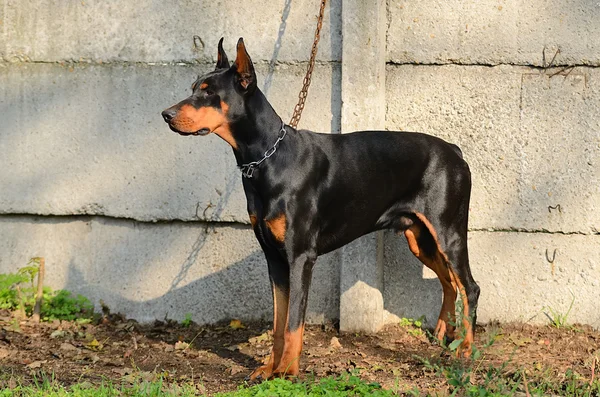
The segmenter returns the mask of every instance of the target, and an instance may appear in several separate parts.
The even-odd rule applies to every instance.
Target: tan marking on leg
[[[253,214],[251,214],[249,215],[250,221],[252,228],[255,228],[257,221],[257,216]]]
[[[464,339],[460,347],[457,351],[457,354],[466,357],[470,357],[472,350],[472,344],[474,340],[473,329],[469,316],[470,314],[468,299],[465,288],[456,272],[452,269],[450,264],[448,264],[450,277],[452,278],[453,282],[457,287],[460,294],[463,305],[462,323],[465,330]]]
[[[417,217],[427,228],[434,238],[438,248],[438,253],[441,257],[441,261],[438,267],[441,274],[450,281],[450,285],[453,292],[447,296],[452,298],[452,306],[451,319],[455,324],[455,307],[454,303],[457,295],[457,289],[460,294],[463,305],[462,322],[465,332],[465,337],[456,353],[468,357],[471,353],[471,346],[474,340],[472,323],[469,318],[470,310],[465,289],[458,275],[454,270],[446,254],[439,243],[435,229],[423,213],[414,213]],[[446,302],[446,293],[447,288],[444,288],[444,283],[442,284],[444,291],[444,298],[442,306],[442,311],[450,309],[450,304],[448,304],[445,310]],[[440,275],[437,273],[441,281]],[[440,320],[442,318],[440,313]]]
[[[267,226],[276,240],[282,243],[284,242],[285,238],[287,223],[284,213],[272,219],[265,220]]]
[[[418,258],[420,257],[420,250],[417,241],[420,231],[419,229],[415,227],[410,227],[412,228],[406,229],[404,233],[408,243],[410,251]]]
[[[274,369],[278,366],[282,356],[285,342],[284,338],[286,325],[288,317],[289,299],[289,295],[284,291],[274,286],[274,330],[273,328],[274,342],[273,352],[274,360]]]
[[[273,336],[274,340],[273,345],[269,359],[266,364],[261,366],[252,372],[249,379],[254,380],[259,377],[263,379],[269,379],[273,377],[274,369],[279,366],[284,349],[285,343],[285,328],[288,314],[289,298],[288,294],[276,286],[273,286],[273,301],[274,309],[273,332]]]
[[[454,338],[454,327],[450,324],[455,322],[455,312],[456,290],[452,284],[451,279],[444,261],[438,252],[434,261],[429,262],[425,262],[427,266],[431,268],[436,274],[442,286],[443,296],[442,305],[438,319],[438,323],[434,332],[437,339],[441,341],[446,334],[449,338]]]
[[[434,333],[435,337],[442,342],[445,334],[452,338],[454,334],[454,328],[450,323],[455,321],[455,309],[456,291],[446,265],[448,259],[443,253],[437,240],[437,236],[434,229],[422,214],[415,214],[424,225],[416,224],[409,227],[404,233],[411,251],[423,264],[433,270],[437,276],[442,286],[443,292],[443,298],[442,305]],[[430,234],[436,243],[438,249],[432,258],[424,254],[418,244],[418,239],[423,231],[424,226]]]
[[[274,372],[274,376],[297,376],[299,372],[299,362],[301,354],[304,329],[304,323],[297,330],[285,332],[284,339],[284,348],[282,356],[279,363]]]

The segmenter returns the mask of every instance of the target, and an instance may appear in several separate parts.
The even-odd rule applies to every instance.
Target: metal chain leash
[[[312,47],[310,60],[305,77],[303,82],[303,86],[298,96],[299,100],[294,109],[293,116],[288,124],[294,128],[296,128],[301,118],[308,92],[314,67],[318,47],[318,43],[320,39],[320,33],[322,26],[325,8],[327,0],[321,0],[321,4],[318,18],[317,29],[316,27],[314,42]]]

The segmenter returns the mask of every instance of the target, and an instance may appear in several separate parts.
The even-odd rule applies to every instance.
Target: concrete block
[[[473,276],[481,288],[481,293],[478,312],[478,321],[483,323],[498,319],[502,322],[521,321],[543,324],[550,322],[545,314],[550,314],[549,307],[562,314],[566,314],[573,299],[573,307],[568,317],[569,323],[585,323],[600,329],[600,314],[597,309],[597,304],[600,300],[600,252],[597,248],[600,243],[600,236],[572,235],[541,233],[493,232],[469,232],[470,261]],[[384,298],[387,322],[393,322],[403,317],[412,318],[426,317],[427,324],[434,326],[441,307],[442,292],[440,283],[433,273],[427,270],[409,251],[405,239],[390,232],[385,234],[385,289]],[[555,263],[549,263],[546,257],[546,249],[550,258],[556,249]]]
[[[43,0],[33,2],[0,0],[0,8],[3,12],[0,39],[0,57],[9,60],[53,61],[76,60],[146,62],[215,61],[218,40],[225,36],[225,49],[231,54],[230,59],[235,59],[235,44],[239,37],[244,37],[252,58],[256,61],[269,61],[274,60],[290,62],[308,59],[313,41],[319,3],[307,0],[268,2],[255,1],[223,2],[209,2],[198,0],[179,2],[166,2],[158,0],[144,0],[140,2],[126,3],[113,0],[106,1],[62,2]],[[334,0],[329,2],[323,26],[318,59],[325,61],[340,61],[341,0]],[[200,37],[194,45],[194,34]]]
[[[200,137],[182,137],[170,131],[160,116],[162,110],[190,94],[190,86],[197,76],[215,67],[120,65],[90,66],[63,66],[55,64],[15,64],[0,69],[0,113],[4,119],[0,127],[0,187],[0,213],[70,215],[85,214],[129,218],[146,221],[175,219],[248,222],[245,201],[238,171],[231,148],[216,136]],[[339,129],[339,68],[329,64],[316,66],[311,90],[300,126],[325,131]],[[270,71],[266,64],[258,68],[260,85],[271,77],[268,95],[284,120],[288,121],[297,100],[296,90],[301,88],[304,71],[303,66],[281,65]]]
[[[115,312],[120,312],[139,321],[148,322],[166,317],[181,320],[189,312],[197,323],[209,323],[236,318],[248,320],[272,319],[272,299],[268,278],[266,261],[250,228],[246,226],[214,226],[198,222],[143,223],[127,220],[114,220],[101,217],[54,217],[0,216],[0,273],[13,272],[25,265],[32,256],[46,257],[46,284],[56,289],[64,288],[87,296],[97,306],[101,298]],[[319,259],[315,268],[307,315],[308,321],[319,322],[339,318],[339,262],[334,254]]]
[[[342,31],[343,38],[342,89],[342,103],[341,122],[342,132],[349,132],[367,129],[383,129],[385,121],[385,2],[380,0],[359,1],[353,0],[344,0],[342,17],[345,22]],[[383,253],[382,240],[383,236],[381,232],[362,237],[342,248],[340,315],[340,331],[349,331],[376,332],[383,324]]]
[[[385,4],[380,0],[361,1],[351,0],[345,0],[343,10],[343,18],[345,22],[342,31],[344,43],[343,49],[342,78],[342,132],[349,132],[368,129],[383,129],[385,121],[385,26]]]
[[[488,0],[469,2],[459,0],[424,2],[393,0],[388,3],[389,30],[387,36],[388,61],[400,63],[453,63],[494,65],[501,64],[510,64],[546,66],[560,49],[553,65],[600,65],[600,4],[594,1],[567,5],[561,0],[506,1]]]
[[[340,289],[341,293],[340,302],[340,330],[344,332],[377,332],[384,324],[384,300],[383,294],[384,280],[383,247],[378,239],[382,239],[382,233],[378,232],[363,237],[341,248],[341,268]]]
[[[480,232],[472,234],[470,241],[471,262],[474,276],[482,288],[481,301],[481,321],[499,319],[505,321],[520,320],[538,323],[547,323],[547,307],[551,307],[562,314],[566,314],[572,299],[574,298],[573,308],[568,318],[570,323],[580,322],[600,328],[600,315],[597,304],[600,300],[600,253],[597,248],[600,243],[600,236],[596,235],[591,236],[531,233],[499,233]],[[551,259],[556,249],[555,263],[549,263],[546,257],[546,249]]]
[[[536,72],[522,75],[521,128],[516,140],[521,166],[521,177],[518,184],[519,198],[522,209],[519,213],[524,224],[537,225],[546,230],[555,231],[580,231],[584,233],[600,233],[600,69],[578,68],[565,76],[559,75],[554,77]]]
[[[600,158],[600,91],[597,87],[600,72],[593,68],[578,68],[566,77],[559,75],[551,77],[555,71],[543,73],[525,67],[431,66],[404,65],[387,67],[387,109],[386,128],[392,130],[420,131],[439,136],[460,146],[471,169],[473,177],[470,223],[471,229],[510,229],[543,230],[590,234],[600,230],[600,168],[595,164]],[[548,210],[548,206],[561,205],[562,213]]]

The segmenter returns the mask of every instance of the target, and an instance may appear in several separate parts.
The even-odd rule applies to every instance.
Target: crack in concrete
[[[152,62],[148,61],[109,61],[89,59],[48,61],[40,60],[22,59],[18,58],[10,60],[3,57],[0,61],[0,66],[4,66],[28,64],[45,64],[67,66],[81,65],[100,66],[214,66],[215,62],[211,60],[193,61],[188,60],[168,61],[156,61]],[[297,60],[275,61],[274,63],[270,60],[259,60],[254,62],[255,65],[270,65],[274,64],[275,67],[280,66],[296,66],[301,65],[305,67],[310,62],[307,60]],[[341,61],[337,60],[324,61],[322,60],[316,60],[314,65],[322,66],[337,65],[341,65]]]
[[[76,221],[89,220],[93,218],[104,219],[114,221],[129,221],[144,224],[196,223],[208,228],[216,226],[250,226],[250,221],[230,220],[221,220],[189,219],[171,218],[141,219],[130,217],[119,216],[100,214],[68,214],[60,215],[54,214],[50,215],[46,214],[24,213],[0,213],[0,219],[11,217],[55,219],[62,219],[68,221]],[[589,232],[577,231],[553,231],[545,229],[505,228],[468,228],[469,232],[515,233],[539,234],[566,235],[600,236],[600,232],[594,231]]]
[[[463,62],[456,60],[450,60],[447,62],[419,62],[415,61],[407,62],[401,62],[390,60],[386,60],[386,66],[404,66],[408,65],[419,66],[452,66],[479,67],[487,67],[489,68],[505,66],[521,67],[543,71],[556,70],[566,68],[574,68],[578,67],[595,69],[596,68],[600,68],[600,63],[579,63],[575,64],[569,63],[558,63],[547,66],[523,63],[502,62],[494,63],[488,63],[484,62],[480,63],[475,63]]]
[[[210,60],[184,60],[162,61],[128,61],[112,60],[108,61],[92,59],[81,59],[77,60],[67,59],[54,61],[36,60],[16,57],[12,59],[4,58],[0,59],[0,66],[24,64],[78,65],[109,66],[213,66],[216,61]],[[452,60],[436,62],[420,62],[416,61],[402,62],[391,60],[387,60],[385,65],[394,66],[405,66],[409,65],[418,66],[449,66],[482,67],[487,67],[491,68],[505,66],[521,67],[543,71],[558,70],[565,68],[600,68],[600,63],[558,63],[548,66],[524,63],[500,62],[487,62],[475,63],[463,62],[456,60]],[[274,62],[274,66],[288,66],[307,65],[309,60],[278,60]],[[316,60],[315,64],[320,66],[341,65],[342,60]],[[258,65],[273,65],[273,60],[260,60],[253,62]]]
[[[540,234],[566,235],[581,235],[585,236],[600,235],[600,233],[587,232],[579,231],[553,231],[545,229],[537,229],[515,228],[470,228],[468,232],[480,232],[517,233]]]
[[[250,221],[226,220],[209,220],[201,219],[161,218],[143,219],[132,217],[102,214],[83,213],[75,214],[51,214],[29,213],[11,213],[1,212],[0,219],[9,217],[26,218],[41,218],[49,220],[53,219],[69,221],[88,221],[93,218],[103,219],[113,221],[135,222],[142,224],[160,224],[183,223],[196,223],[207,227],[220,225],[225,226],[246,225],[250,225]]]

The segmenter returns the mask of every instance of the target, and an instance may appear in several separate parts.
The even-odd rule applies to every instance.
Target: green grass
[[[333,397],[338,396],[365,396],[382,397],[394,395],[392,391],[382,389],[380,385],[376,383],[366,383],[356,376],[348,374],[336,378],[328,377],[313,381],[297,382],[281,379],[276,379],[249,387],[243,386],[237,391],[228,393],[218,394],[215,396],[222,397],[257,397],[286,396],[308,396],[312,397],[329,396]]]
[[[197,389],[192,386],[168,386],[161,380],[150,382],[141,382],[130,385],[116,385],[109,382],[98,385],[94,385],[87,383],[82,383],[70,386],[63,386],[51,380],[45,379],[32,385],[25,386],[19,385],[12,389],[5,389],[0,391],[0,397],[61,397],[65,396],[82,397],[111,397],[115,396],[156,397],[182,397],[204,395],[197,393]]]
[[[364,396],[383,397],[399,395],[418,396],[446,396],[493,397],[523,395],[526,386],[531,396],[555,395],[569,397],[600,397],[600,382],[597,378],[592,382],[569,370],[561,381],[528,381],[522,371],[509,374],[505,371],[506,363],[499,367],[473,368],[458,360],[452,360],[445,364],[424,362],[424,367],[437,373],[447,381],[448,391],[440,391],[433,394],[423,393],[417,389],[404,390],[399,394],[383,389],[376,383],[367,383],[355,375],[349,374],[300,382],[281,379],[276,379],[251,386],[247,385],[240,386],[237,391],[216,394],[215,397],[290,397],[295,396],[326,397]],[[146,397],[168,397],[207,396],[201,383],[178,385],[170,384],[160,378],[150,382],[138,378],[122,385],[107,381],[95,386],[85,381],[68,387],[61,385],[52,378],[43,377],[25,385],[21,384],[12,385],[12,389],[0,389],[0,397],[61,397],[65,396],[84,397],[92,396],[105,397],[119,396]]]
[[[105,397],[120,396],[153,397],[190,396],[205,395],[192,385],[177,386],[169,385],[160,380],[149,382],[140,381],[131,385],[121,386],[108,382],[101,385],[94,385],[82,383],[71,386],[63,386],[50,379],[45,379],[28,386],[19,385],[12,389],[5,389],[0,391],[0,397],[60,397],[64,396],[85,397],[91,396]],[[215,394],[220,397],[237,397],[306,396],[316,397],[321,396],[341,397],[346,396],[362,396],[385,397],[394,395],[391,391],[383,390],[379,384],[373,383],[366,383],[356,376],[347,374],[337,378],[329,377],[313,381],[297,382],[281,379],[276,379],[251,386],[241,386],[238,390],[233,392]]]

